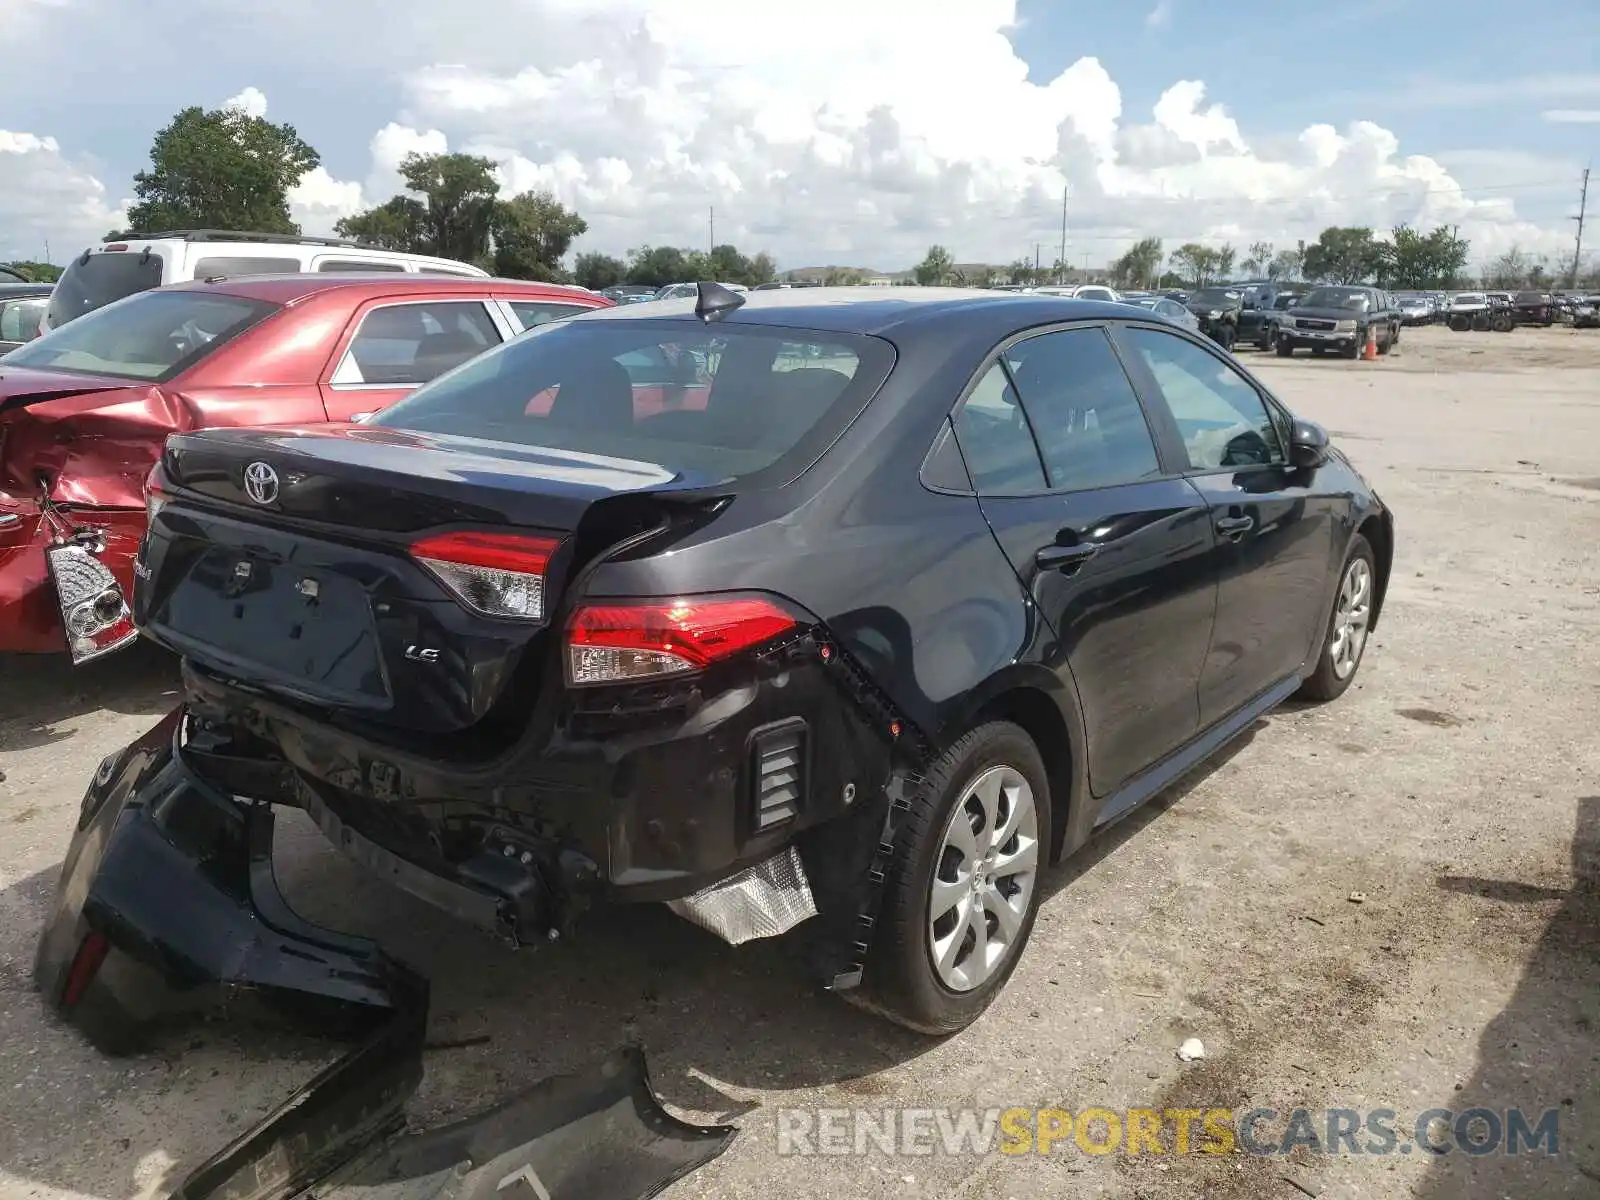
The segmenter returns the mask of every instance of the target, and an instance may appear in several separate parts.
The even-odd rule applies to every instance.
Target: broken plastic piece
[[[735,946],[757,938],[779,936],[818,913],[798,851],[792,846],[784,852],[683,899],[668,902],[669,909]]]

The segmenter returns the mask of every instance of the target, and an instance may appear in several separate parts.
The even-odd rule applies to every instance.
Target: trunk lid
[[[543,668],[563,594],[584,563],[619,541],[707,503],[713,482],[656,464],[469,438],[359,425],[210,431],[172,437],[164,456],[136,590],[135,617],[147,633],[219,677],[354,721],[423,737],[512,731],[545,689]],[[509,561],[518,578],[539,577],[518,593],[530,608],[508,617],[476,574]],[[440,539],[490,545],[490,556],[461,571],[438,561]],[[516,556],[534,546],[543,561]],[[512,559],[495,558],[509,544]]]
[[[9,368],[0,360],[0,491],[34,500],[42,494],[61,504],[136,508],[142,506],[143,483],[168,432],[194,426],[193,416],[182,399],[149,383],[99,376],[23,368]]]

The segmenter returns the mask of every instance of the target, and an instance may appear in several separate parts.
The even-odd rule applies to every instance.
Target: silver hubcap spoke
[[[1337,599],[1329,654],[1334,674],[1341,680],[1348,678],[1359,664],[1367,638],[1372,594],[1372,571],[1366,559],[1356,558],[1351,561],[1342,579]]]
[[[1038,822],[1033,793],[1025,778],[1011,767],[988,767],[968,783],[953,810],[939,846],[928,905],[928,946],[939,980],[953,991],[969,991],[981,985],[1005,965],[1016,947],[1033,895],[1039,861]]]

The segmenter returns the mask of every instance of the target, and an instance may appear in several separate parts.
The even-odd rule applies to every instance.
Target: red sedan
[[[581,289],[514,281],[400,274],[263,276],[195,282],[144,292],[96,311],[0,358],[0,652],[69,652],[77,663],[109,653],[136,637],[125,599],[131,592],[135,555],[146,524],[144,482],[169,433],[211,427],[351,420],[383,408],[424,382],[537,324],[613,303]]]

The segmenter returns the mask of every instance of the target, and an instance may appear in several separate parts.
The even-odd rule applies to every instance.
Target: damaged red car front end
[[[9,369],[0,364],[0,652],[55,653],[68,649],[75,663],[87,661],[122,647],[137,636],[126,599],[132,594],[134,560],[145,525],[144,481],[169,433],[197,428],[199,422],[182,400],[154,385],[74,373]]]

